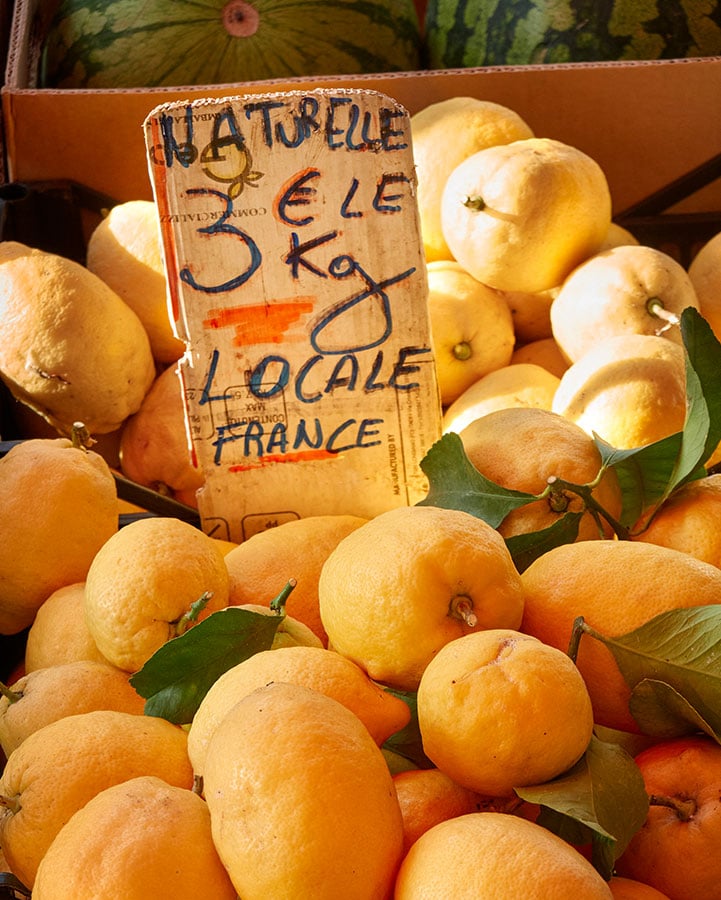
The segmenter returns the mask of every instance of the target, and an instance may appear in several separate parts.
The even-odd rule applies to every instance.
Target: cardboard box
[[[38,90],[35,85],[39,47],[51,4],[44,0],[16,0],[2,97],[7,159],[7,178],[13,182],[68,178],[121,200],[152,197],[141,124],[155,106],[173,100],[318,87],[371,88],[388,94],[413,113],[427,104],[457,95],[470,95],[508,105],[525,118],[537,134],[568,142],[594,157],[607,173],[617,214],[721,153],[721,117],[718,112],[718,99],[721,94],[721,58],[644,62],[505,67],[269,81],[190,88],[133,90]],[[721,185],[712,184],[677,208],[687,211],[721,210]]]

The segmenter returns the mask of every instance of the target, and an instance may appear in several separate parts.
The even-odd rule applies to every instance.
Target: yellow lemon
[[[118,429],[127,417],[138,409],[155,376],[155,366],[146,332],[138,317],[104,281],[80,264],[61,256],[10,241],[0,243],[0,319],[3,324],[3,340],[0,344],[0,375],[16,398],[37,412],[62,434],[69,434],[74,422],[82,421],[91,434],[109,433]]]
[[[530,407],[550,410],[561,379],[536,362],[517,362],[493,371],[480,379],[468,388],[445,411],[443,418],[443,431],[459,433],[476,419],[498,410],[517,407]]]
[[[380,514],[344,538],[331,553],[322,569],[319,585],[320,611],[332,647],[364,668],[372,679],[402,690],[416,690],[425,666],[449,640],[472,631],[490,627],[518,627],[524,603],[518,574],[502,536],[484,521],[464,512],[427,506],[402,507]]]
[[[717,338],[721,340],[721,231],[703,244],[691,261],[687,271],[695,290],[699,303],[700,312],[709,324]]]
[[[580,265],[565,279],[550,309],[553,335],[566,358],[574,362],[605,338],[623,334],[644,334],[661,336],[682,345],[682,337],[679,325],[682,311],[688,307],[699,309],[699,303],[692,283],[685,269],[669,255],[652,247],[627,245],[616,247],[595,255]]]
[[[260,687],[234,705],[219,724],[209,743],[203,779],[214,842],[238,893],[245,900],[374,900],[390,897],[403,846],[403,818],[384,757],[360,719],[337,700],[304,686],[279,682]]]
[[[85,585],[84,606],[88,628],[100,651],[112,664],[130,672],[137,671],[158,648],[192,623],[227,605],[229,578],[223,551],[215,540],[190,524],[174,517],[152,517],[136,519],[121,529],[98,551],[89,569]],[[204,598],[208,601],[194,620],[188,619],[192,605]]]
[[[625,449],[643,446],[682,430],[686,415],[685,354],[681,346],[663,337],[653,335],[625,334],[607,338],[589,350],[563,374],[553,400],[552,410],[580,426],[590,435],[594,433],[616,448]]]
[[[93,451],[76,445],[68,438],[36,438],[19,443],[0,459],[0,526],[2,533],[0,544],[0,634],[15,634],[31,625],[40,606],[55,590],[85,579],[94,557],[107,540],[118,531],[118,503],[114,477],[105,460]]]
[[[156,203],[146,200],[130,200],[113,207],[89,235],[85,266],[114,290],[136,314],[146,330],[154,358],[163,365],[180,359],[185,350],[185,344],[175,335],[169,312],[167,282],[162,255],[160,227]]]
[[[554,338],[550,337],[529,342],[515,349],[511,359],[511,364],[532,363],[541,366],[560,379],[570,364],[561,351],[558,344]]]
[[[436,261],[428,264],[429,310],[433,348],[442,405],[446,406],[456,400],[463,391],[484,375],[510,363],[515,340],[512,317],[507,304],[499,293],[477,281],[455,261]]]
[[[233,705],[257,688],[272,682],[285,682],[304,685],[334,698],[351,710],[362,720],[379,746],[390,736],[404,727],[410,719],[410,709],[404,701],[375,684],[357,664],[333,651],[323,648],[304,646],[295,646],[259,652],[228,670],[211,687],[196,711],[188,734],[188,752],[196,774],[202,776],[208,744],[218,724]]]
[[[590,862],[568,843],[542,826],[517,816],[501,812],[476,812],[450,819],[433,827],[418,839],[404,858],[397,877],[394,900],[474,900],[484,897],[506,900],[613,900],[610,888]]]
[[[427,261],[449,259],[450,255],[441,227],[441,198],[446,179],[457,164],[477,151],[487,147],[532,137],[532,130],[519,114],[504,105],[467,96],[456,96],[429,104],[411,117],[411,131],[414,161],[418,178],[417,194],[422,238]]]
[[[34,900],[87,900],[102,897],[118,900],[144,900],[171,896],[176,900],[196,900],[202,896],[216,900],[236,900],[237,895],[213,845],[208,805],[192,790],[167,783],[157,776],[138,776],[107,788],[88,801],[59,832],[39,865],[33,891]]]
[[[456,782],[478,793],[496,797],[512,796],[514,788],[549,781],[573,766],[585,752],[593,732],[593,713],[590,697],[581,674],[567,654],[517,630],[491,629],[461,637],[445,645],[427,666],[420,681],[417,696],[419,726],[425,752],[432,762]]]
[[[594,159],[573,146],[549,138],[531,138],[481,150],[461,162],[447,179],[442,198],[442,229],[453,257],[478,280],[500,290],[534,293],[548,290],[560,285],[573,268],[598,251],[606,236],[611,219],[611,197],[605,174]]]

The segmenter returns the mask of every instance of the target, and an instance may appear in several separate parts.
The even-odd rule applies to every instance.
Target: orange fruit
[[[414,842],[434,825],[442,821],[479,810],[480,802],[478,796],[472,791],[458,784],[438,768],[407,769],[394,775],[393,779],[403,818],[404,838],[404,854]]]
[[[441,197],[446,180],[456,165],[472,154],[485,147],[531,137],[532,130],[519,114],[504,105],[472,97],[456,96],[426,105],[411,117],[411,128],[414,161],[418,178],[417,193],[421,232],[426,259],[430,261],[450,258],[441,223]],[[454,140],[448,141],[448,134],[454,134]]]
[[[719,517],[721,513],[721,474],[715,474],[686,483],[677,490],[665,501],[646,526],[642,523],[632,529],[634,539],[649,542],[682,551],[706,562],[721,568],[721,532],[718,527]]]
[[[606,236],[611,220],[611,197],[605,174],[595,160],[576,147],[554,139],[534,137],[482,149],[459,163],[446,180],[441,202],[441,221],[443,234],[452,256],[479,281],[501,291],[536,293],[552,289],[560,285],[573,268],[598,251]]]
[[[582,756],[590,741],[594,725],[591,701],[581,674],[567,654],[528,635],[508,629],[492,629],[460,637],[446,644],[426,666],[417,693],[418,721],[425,754],[441,770],[459,784],[481,794],[494,797],[512,796],[515,788],[549,781],[571,768]]]
[[[613,637],[631,632],[660,613],[676,608],[686,608],[718,603],[721,595],[721,570],[682,552],[644,542],[604,540],[576,542],[551,549],[535,560],[521,575],[525,594],[525,606],[521,630],[564,651],[568,650],[575,618],[581,616],[592,627],[605,636]],[[576,660],[593,701],[595,720],[606,727],[634,733],[639,729],[628,708],[630,690],[622,676],[609,649],[591,636],[582,636]]]
[[[154,358],[161,363],[172,363],[179,359],[185,351],[185,344],[175,335],[169,311],[167,281],[162,255],[160,226],[157,207],[154,201],[135,199],[114,205],[87,238],[86,267],[112,288],[136,314],[146,330]]]
[[[502,537],[489,524],[464,512],[427,506],[401,507],[378,515],[345,537],[330,554],[321,572],[319,591],[321,616],[332,648],[358,663],[375,680],[402,690],[416,690],[426,665],[449,640],[469,632],[492,627],[517,627],[522,617],[523,599],[518,573]]]
[[[332,697],[356,714],[365,725],[378,745],[408,724],[411,714],[407,704],[369,679],[365,672],[352,661],[331,650],[317,647],[296,646],[258,652],[230,669],[216,680],[201,702],[194,716],[188,735],[188,751],[196,775],[202,774],[208,746],[215,730],[220,722],[236,702],[257,688],[272,682],[284,682],[302,685]]]
[[[717,338],[721,339],[721,231],[707,240],[699,249],[689,264],[687,271],[696,293],[701,314],[707,321]]]
[[[456,262],[447,260],[428,263],[427,270],[429,293],[428,304],[435,364],[442,405],[446,406],[456,400],[463,391],[480,378],[510,362],[515,340],[512,317],[507,304],[498,292],[477,281]]]
[[[646,883],[674,900],[713,900],[718,897],[721,880],[721,865],[718,848],[721,837],[721,798],[718,793],[721,780],[721,748],[715,740],[705,735],[662,741],[638,754],[635,759],[643,778],[651,802],[646,821],[635,834],[617,863],[618,874]]]
[[[137,671],[159,647],[185,627],[185,618],[194,603],[206,595],[209,599],[196,621],[228,605],[228,575],[223,552],[214,539],[187,522],[172,517],[152,516],[135,520],[118,531],[96,554],[87,574],[84,596],[84,608],[88,628],[100,651],[112,664],[129,672]]]
[[[598,253],[585,261],[567,276],[553,302],[550,311],[553,335],[565,357],[574,363],[602,339],[622,334],[643,334],[661,336],[681,345],[680,315],[687,306],[699,310],[699,302],[692,283],[684,267],[667,253],[645,245],[624,245]]]
[[[359,718],[335,699],[301,685],[278,682],[263,686],[241,700],[223,717],[209,743],[203,777],[214,842],[238,894],[246,900],[312,898],[316,900],[379,900],[390,897],[403,846],[403,823],[391,776],[382,753]]]
[[[530,407],[550,410],[560,379],[545,368],[536,363],[526,362],[517,362],[493,371],[480,379],[464,391],[459,398],[446,409],[443,419],[443,431],[459,433],[473,421],[492,412],[513,407]]]
[[[171,785],[156,776],[140,776],[104,789],[73,815],[56,836],[39,865],[33,891],[35,900],[87,900],[102,897],[118,900],[141,900],[171,896],[176,900],[196,900],[200,897],[211,897],[215,900],[236,900],[237,895],[213,845],[208,807],[198,794],[185,788]]]
[[[517,343],[522,343],[552,337],[552,329],[550,315],[550,308],[558,290],[557,286],[548,290],[536,292],[512,291],[498,291],[507,304],[511,312]]]
[[[118,529],[117,493],[112,472],[103,458],[66,438],[47,439],[37,438],[19,443],[0,459],[0,529],[4,538],[0,542],[0,634],[15,634],[30,626],[39,608],[49,595],[61,587],[84,580],[97,551]]]
[[[84,608],[84,596],[85,582],[81,581],[58,588],[41,604],[28,631],[25,647],[25,670],[30,672],[43,668],[81,660],[89,660],[106,663],[106,658],[100,653],[87,627]]]
[[[515,349],[511,358],[511,364],[529,363],[539,365],[560,379],[569,366],[558,345],[554,338],[550,337],[536,340],[523,344]]]
[[[44,726],[28,736],[10,756],[0,779],[0,841],[12,871],[26,886],[32,888],[39,864],[55,837],[72,815],[103,789],[141,775],[156,775],[171,784],[190,789],[193,784],[193,773],[187,754],[187,736],[185,731],[163,719],[110,710],[98,710],[64,717]]]
[[[291,577],[297,581],[285,604],[286,613],[309,627],[325,645],[328,638],[319,615],[318,583],[322,566],[327,557],[341,539],[368,520],[363,517],[348,515],[319,515],[286,521],[276,526],[254,534],[226,554],[225,560],[229,575],[229,605],[242,605],[248,603],[270,604]]]
[[[537,495],[543,492],[554,478],[581,485],[594,482],[601,468],[601,456],[592,439],[582,428],[550,410],[528,407],[512,407],[490,413],[472,422],[461,431],[460,435],[467,457],[480,472],[492,481],[506,488]],[[497,529],[504,537],[537,531],[550,526],[568,512],[580,512],[584,509],[581,497],[569,491],[557,491],[508,513]],[[593,491],[593,497],[611,516],[618,517],[621,507],[621,497],[616,474],[609,469]],[[579,523],[578,541],[612,535],[612,529],[604,522],[599,524],[589,512],[585,512]]]
[[[127,419],[121,433],[119,451],[121,470],[126,477],[139,484],[196,506],[195,493],[203,484],[205,479],[201,470],[193,464],[190,440],[186,423],[182,380],[177,366],[169,366],[158,375],[137,411]]]
[[[609,881],[609,887],[613,896],[614,900],[672,900],[667,895],[657,890],[651,886],[635,880],[622,877],[615,874]]]
[[[405,856],[396,879],[394,900],[475,900],[484,896],[496,900],[581,900],[613,900],[608,885],[587,859],[561,838],[539,825],[521,817],[501,812],[476,812],[440,822],[420,837]]]
[[[606,338],[590,349],[562,375],[552,405],[553,411],[576,423],[589,434],[595,433],[615,448],[624,449],[644,446],[683,429],[686,413],[685,356],[682,347],[663,337],[651,335],[627,334]]]
[[[79,660],[27,673],[9,686],[14,697],[0,696],[0,745],[7,756],[30,735],[44,725],[66,716],[98,709],[109,709],[142,715],[145,701],[129,683],[128,674],[106,663],[87,660]]]

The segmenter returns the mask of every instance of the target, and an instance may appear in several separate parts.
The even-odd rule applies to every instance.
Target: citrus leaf
[[[452,431],[444,435],[429,448],[419,465],[429,481],[429,490],[427,496],[416,504],[464,511],[485,521],[494,528],[500,524],[509,512],[538,499],[535,495],[504,488],[483,476],[468,459],[460,436]]]
[[[283,616],[262,614],[254,611],[231,606],[213,613],[181,635],[166,642],[148,660],[141,669],[130,677],[130,682],[138,693],[146,699],[145,714],[164,718],[176,724],[189,724],[200,703],[211,686],[224,672],[257,652],[270,648]]]
[[[611,877],[616,859],[622,854],[633,836],[645,822],[649,803],[642,776],[631,756],[619,745],[602,741],[594,735],[582,759],[568,772],[545,784],[515,789],[516,794],[523,799],[542,806],[537,822],[575,845],[592,843],[592,861],[597,870],[607,879]]]
[[[594,433],[593,437],[604,465],[615,470],[618,479],[622,497],[622,510],[618,520],[626,527],[631,527],[639,520],[644,511],[654,506],[668,491],[674,469],[681,451],[682,433],[678,432],[660,440],[639,448],[625,449],[615,449]]]
[[[721,440],[721,344],[709,324],[698,311],[688,308],[683,311],[681,317],[681,330],[689,365],[693,372],[690,392],[687,379],[688,410],[685,431],[689,430],[689,425],[703,424],[704,418],[707,417],[705,440],[697,456],[697,462],[704,463],[708,460]],[[697,437],[696,444],[702,443]],[[696,406],[702,407],[697,411]]]
[[[385,687],[386,691],[404,701],[409,706],[411,713],[410,720],[404,728],[389,737],[383,744],[383,748],[391,751],[409,760],[418,768],[430,768],[434,765],[428,758],[423,750],[423,746],[418,722],[417,709],[417,693],[401,691]]]
[[[671,686],[662,682],[649,679],[644,679],[633,689],[629,703],[629,709],[641,729],[645,734],[664,739],[669,739],[700,732],[704,732],[721,745],[721,734],[713,728],[685,698]]]
[[[574,542],[578,536],[579,524],[584,512],[567,512],[563,517],[544,529],[538,531],[510,536],[506,539],[506,544],[512,557],[517,570],[522,573],[536,559],[549,550],[560,545]]]
[[[624,450],[615,449],[594,433],[594,439],[604,464],[615,469],[620,484],[623,504],[619,522],[628,527],[634,525],[646,511],[658,507],[679,485],[706,476],[705,464],[721,440],[721,345],[707,321],[691,306],[681,313],[681,330],[685,352],[686,374],[686,416],[683,430],[646,446]]]
[[[685,609],[675,609],[659,614],[638,628],[624,635],[612,637],[605,636],[581,621],[577,623],[584,633],[605,644],[611,652],[626,682],[632,691],[642,682],[648,680],[665,684],[682,697],[708,727],[712,736],[721,732],[721,603]],[[674,707],[678,712],[678,704],[674,697],[672,710],[664,709],[657,723],[652,712],[659,692],[654,696],[646,689],[637,694],[635,702],[636,712],[640,709],[644,727],[654,734],[656,728],[664,729]],[[643,706],[647,698],[650,705]],[[640,728],[642,723],[637,719]]]

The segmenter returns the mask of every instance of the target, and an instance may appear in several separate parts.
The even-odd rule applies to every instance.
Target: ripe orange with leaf
[[[525,598],[524,614],[521,630],[566,652],[569,648],[575,619],[581,615],[588,625],[607,637],[621,636],[636,629],[660,613],[675,609],[717,604],[721,595],[721,570],[686,553],[646,542],[617,540],[579,542],[558,546],[544,553],[527,567],[521,576]],[[639,727],[628,708],[630,691],[609,648],[597,639],[585,635],[581,638],[576,661],[592,697],[595,719],[599,724],[624,731],[638,732]]]
[[[592,485],[588,489],[594,501],[613,517],[617,517],[621,509],[621,495],[616,473],[608,469],[596,484],[602,463],[600,454],[592,439],[582,428],[558,414],[546,409],[527,407],[511,407],[492,412],[473,421],[459,433],[467,458],[485,477],[505,488],[537,495],[547,492],[547,496],[510,511],[497,528],[504,537],[537,531],[552,525],[568,513],[579,513],[578,540],[588,540],[611,536],[612,531],[607,522],[587,509],[580,495],[562,487],[556,491],[553,483],[563,481],[576,485]]]

